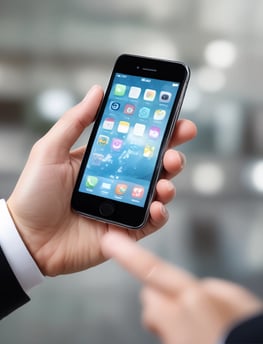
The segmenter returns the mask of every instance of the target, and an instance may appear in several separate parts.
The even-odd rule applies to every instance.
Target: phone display
[[[72,208],[85,215],[107,222],[131,228],[139,228],[143,226],[147,219],[150,203],[154,195],[155,186],[162,166],[162,157],[178,116],[189,77],[189,69],[182,64],[169,61],[158,60],[130,55],[121,55],[116,63],[106,93],[95,123],[72,197]]]

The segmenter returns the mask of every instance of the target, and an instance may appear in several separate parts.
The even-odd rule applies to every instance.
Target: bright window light
[[[224,173],[222,169],[218,164],[214,163],[206,162],[208,163],[203,163],[195,167],[194,171],[193,169],[192,181],[194,189],[200,193],[206,195],[213,195],[217,194],[222,191],[224,185],[225,179]]]
[[[64,112],[74,105],[74,97],[70,92],[66,90],[54,89],[49,90],[45,91],[38,96],[36,105],[40,116],[46,120],[55,121],[59,119]]]
[[[229,67],[235,62],[237,53],[235,45],[231,42],[223,40],[219,40],[209,43],[207,46],[204,53],[206,61],[208,64],[214,67],[221,68],[225,68]]]
[[[251,170],[251,181],[252,185],[256,191],[261,192],[263,192],[263,161],[259,161],[254,164]]]

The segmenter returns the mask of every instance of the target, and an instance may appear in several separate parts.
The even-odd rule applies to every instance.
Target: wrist
[[[13,203],[13,199],[11,195],[10,198],[6,201],[6,205],[9,213],[17,232],[19,235],[25,246],[34,260],[39,265],[37,261],[36,256],[34,245],[35,240],[33,238],[30,225],[27,224],[27,221],[23,221],[24,216],[22,216],[22,217],[18,215],[19,211],[16,211],[16,205],[14,201]],[[27,217],[30,218],[30,214],[28,214]]]
[[[23,239],[18,231],[14,221],[8,208],[7,204],[4,200],[0,200],[0,244],[3,251],[11,267],[23,289],[26,291],[30,289],[41,282],[44,277],[38,267],[36,263],[25,244]]]

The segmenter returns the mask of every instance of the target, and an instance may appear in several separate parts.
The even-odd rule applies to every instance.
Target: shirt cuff
[[[1,199],[0,202],[0,245],[11,268],[21,286],[24,290],[26,292],[43,281],[44,277],[25,245],[17,230],[12,218],[10,214],[7,206],[5,200]]]

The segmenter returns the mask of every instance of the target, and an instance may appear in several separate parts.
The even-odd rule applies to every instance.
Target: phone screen
[[[189,68],[181,63],[131,55],[121,55],[116,62],[102,103],[100,108],[91,134],[72,196],[72,208],[83,215],[105,222],[119,225],[134,229],[138,229],[144,226],[148,218],[150,205],[155,193],[155,188],[162,166],[162,158],[177,120],[190,75]]]
[[[162,142],[167,131],[167,125],[180,83],[120,73],[115,73],[110,91],[85,169],[79,188],[80,192],[94,195],[113,200],[144,207]]]

